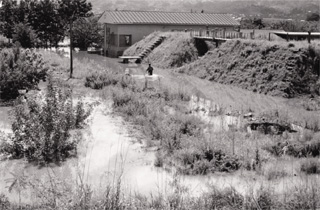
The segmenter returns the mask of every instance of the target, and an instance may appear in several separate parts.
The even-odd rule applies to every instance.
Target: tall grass
[[[95,192],[91,190],[90,186],[83,187],[78,184],[77,191],[69,191],[64,182],[59,183],[53,179],[51,187],[47,188],[41,188],[42,197],[37,197],[31,205],[24,205],[18,206],[9,202],[7,198],[3,195],[0,196],[0,207],[4,210],[10,210],[19,208],[27,210],[32,209],[36,210],[45,209],[79,209],[83,210],[104,209],[119,209],[123,210],[136,209],[155,209],[159,210],[166,209],[189,210],[196,209],[202,210],[213,209],[243,209],[258,210],[262,209],[266,210],[271,209],[293,210],[308,209],[312,210],[319,208],[319,200],[320,192],[316,185],[310,187],[300,186],[295,187],[291,193],[285,194],[277,194],[271,189],[266,187],[262,187],[252,194],[244,195],[240,194],[233,187],[227,187],[223,190],[212,187],[210,191],[202,193],[200,197],[192,197],[188,195],[188,191],[178,183],[173,182],[173,191],[166,194],[153,195],[148,198],[144,196],[137,194],[131,197],[123,196],[120,191],[121,183],[119,181],[115,188],[111,187],[107,187],[104,193],[100,192],[100,196],[95,198]]]

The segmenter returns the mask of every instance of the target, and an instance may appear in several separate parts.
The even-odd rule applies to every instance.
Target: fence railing
[[[254,37],[254,32],[246,33],[234,31],[228,31],[222,30],[218,31],[208,30],[193,30],[189,32],[192,37],[198,36],[199,37],[221,38],[224,39],[239,39],[237,38],[244,39],[253,39]]]
[[[251,32],[243,32],[231,31],[221,30],[217,31],[213,30],[190,30],[192,31],[187,31],[185,32],[189,32],[191,37],[200,37],[216,39],[254,39],[267,40],[271,41],[276,39],[274,34],[270,33],[270,32],[262,34],[258,33],[256,34],[254,30]]]

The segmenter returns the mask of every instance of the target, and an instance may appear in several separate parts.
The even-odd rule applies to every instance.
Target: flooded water
[[[225,114],[227,112],[231,112],[231,110],[222,110],[222,107],[217,103],[212,102],[214,101],[203,99],[205,98],[201,98],[194,96],[192,96],[189,104],[189,108],[191,111],[193,115],[198,117],[207,124],[211,125],[212,131],[216,132],[223,131],[227,131],[231,129],[240,129],[243,125],[242,120],[240,116],[233,116]]]
[[[50,175],[54,174],[56,178],[63,180],[68,183],[74,183],[78,176],[82,176],[86,184],[90,184],[93,190],[100,191],[102,186],[116,183],[117,179],[121,176],[121,183],[127,193],[137,192],[146,196],[162,193],[166,194],[174,190],[172,187],[174,180],[178,180],[178,182],[189,190],[190,195],[197,196],[204,192],[209,190],[208,186],[213,185],[218,188],[222,188],[228,186],[232,186],[240,192],[246,193],[246,182],[240,178],[235,177],[231,175],[201,176],[176,176],[174,172],[170,172],[154,166],[155,152],[147,149],[134,137],[130,136],[128,132],[123,125],[124,121],[120,117],[112,116],[111,104],[100,103],[94,110],[89,120],[89,128],[83,131],[85,141],[79,145],[79,151],[78,158],[69,159],[60,166],[52,166],[39,169],[39,168],[22,160],[8,160],[0,162],[0,193],[7,194],[12,201],[18,201],[18,196],[16,192],[8,193],[7,188],[8,184],[7,180],[17,174],[23,173],[25,176],[34,180],[40,180],[44,183],[50,183]],[[25,190],[23,201],[27,203],[30,202],[32,191]],[[100,100],[88,98],[91,102]]]
[[[9,113],[11,109],[11,107],[6,107],[0,106],[0,131],[7,133],[13,132],[11,130],[11,122]]]

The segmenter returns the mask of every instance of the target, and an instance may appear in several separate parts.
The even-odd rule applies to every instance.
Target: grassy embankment
[[[180,72],[195,75],[201,78],[225,84],[237,86],[246,89],[259,93],[290,98],[299,96],[312,94],[315,96],[320,96],[319,90],[320,86],[318,78],[320,74],[319,70],[320,48],[320,43],[315,43],[308,46],[306,42],[271,42],[246,40],[244,41],[236,40],[222,44],[219,48],[212,51],[197,61],[178,70]]]
[[[197,60],[199,56],[206,52],[208,49],[213,47],[213,45],[209,43],[203,45],[203,43],[197,43],[191,38],[189,33],[179,32],[154,32],[146,37],[146,38],[136,43],[125,51],[123,55],[137,55],[141,53],[145,48],[152,45],[161,35],[166,37],[162,43],[151,52],[147,56],[142,62],[148,63],[152,63],[152,65],[163,68],[173,68],[182,66],[188,63],[191,63]],[[202,52],[199,47],[200,45],[205,47],[205,52]]]

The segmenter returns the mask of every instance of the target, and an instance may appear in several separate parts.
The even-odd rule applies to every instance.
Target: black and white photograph
[[[320,210],[320,0],[0,0],[0,210]]]

